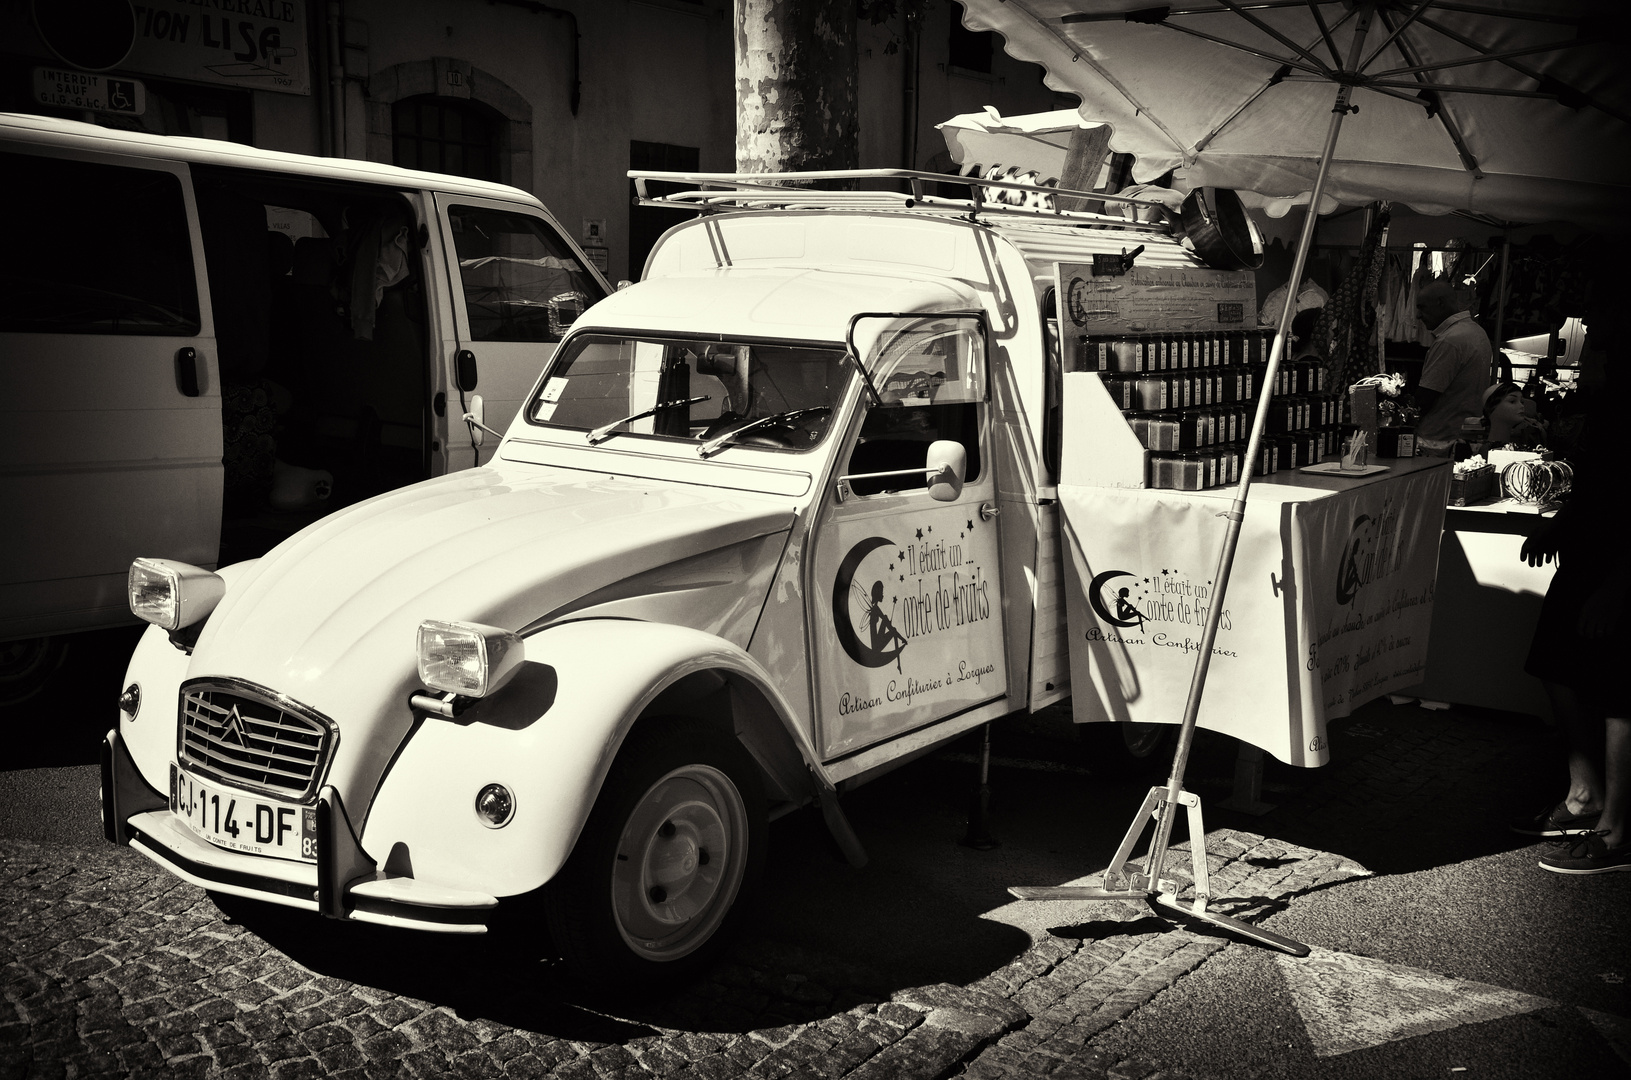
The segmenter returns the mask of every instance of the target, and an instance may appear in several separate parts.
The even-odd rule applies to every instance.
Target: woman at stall
[[[1562,801],[1532,817],[1513,822],[1513,831],[1529,835],[1563,838],[1567,845],[1540,858],[1539,867],[1562,875],[1631,871],[1631,687],[1622,674],[1626,656],[1631,655],[1631,622],[1626,605],[1631,595],[1631,547],[1624,542],[1614,467],[1623,444],[1618,429],[1616,382],[1623,384],[1631,336],[1631,319],[1606,296],[1624,294],[1599,284],[1598,295],[1605,298],[1589,320],[1591,332],[1582,355],[1582,386],[1587,404],[1586,453],[1574,462],[1575,480],[1570,500],[1544,532],[1525,540],[1521,554],[1533,567],[1556,559],[1558,568],[1547,591],[1525,669],[1543,682],[1567,741],[1569,787]]]

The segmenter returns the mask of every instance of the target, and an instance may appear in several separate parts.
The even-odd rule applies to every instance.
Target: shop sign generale
[[[135,40],[122,69],[149,75],[303,95],[311,92],[305,0],[149,0],[135,6]]]

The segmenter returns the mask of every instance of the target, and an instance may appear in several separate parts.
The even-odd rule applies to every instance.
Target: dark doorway
[[[418,96],[401,100],[393,104],[393,163],[402,167],[457,175],[499,182],[496,113],[477,103],[432,96]]]
[[[631,179],[629,187],[631,203],[629,218],[629,276],[637,280],[642,274],[646,260],[659,237],[669,228],[694,216],[694,211],[676,210],[634,205],[635,187]],[[694,172],[699,169],[700,148],[631,140],[630,168],[640,170]],[[648,185],[648,194],[659,194],[681,189],[682,185],[653,183]]]

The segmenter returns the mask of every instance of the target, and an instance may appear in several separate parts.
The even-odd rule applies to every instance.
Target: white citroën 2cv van
[[[36,693],[72,633],[130,622],[124,583],[132,558],[156,551],[206,568],[254,557],[329,511],[404,484],[471,466],[494,451],[460,415],[475,410],[492,426],[505,427],[573,316],[611,290],[534,196],[504,185],[365,162],[280,153],[216,140],[157,136],[35,116],[0,114],[0,172],[22,199],[7,226],[7,275],[0,293],[0,343],[9,391],[0,403],[0,497],[10,520],[0,532],[0,705]]]
[[[1183,269],[1202,265],[1165,230],[1102,214],[998,204],[992,190],[1050,195],[1018,183],[971,188],[971,201],[925,193],[956,178],[894,172],[914,193],[835,192],[773,186],[779,178],[630,174],[697,186],[665,200],[707,211],[663,236],[639,281],[579,315],[487,462],[359,502],[321,519],[258,559],[209,571],[157,557],[137,560],[128,579],[133,611],[153,624],[135,652],[104,759],[105,833],[197,886],[348,919],[454,933],[483,932],[505,901],[534,894],[557,948],[587,978],[618,987],[656,986],[690,974],[716,954],[754,887],[772,817],[814,802],[851,860],[865,861],[836,795],[992,719],[1054,703],[1070,693],[1055,485],[1061,389],[1052,294],[1057,263],[1088,263],[1142,244],[1141,264]]]

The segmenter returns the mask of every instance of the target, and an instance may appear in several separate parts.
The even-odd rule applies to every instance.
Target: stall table
[[[1355,478],[1286,470],[1253,482],[1197,722],[1303,767],[1328,762],[1327,720],[1344,716],[1368,701],[1422,682],[1435,603],[1434,580],[1451,470],[1447,458],[1379,459],[1387,470]],[[1212,579],[1235,486],[1192,492],[1081,483],[1095,474],[1087,437],[1073,449],[1068,431],[1059,489],[1065,548],[1073,565],[1066,593],[1076,720],[1180,723],[1214,586]]]
[[[1556,566],[1531,567],[1519,556],[1524,540],[1540,530],[1552,513],[1508,498],[1447,510],[1438,563],[1437,586],[1424,682],[1403,694],[1426,701],[1470,705],[1547,717],[1552,711],[1540,682],[1522,670],[1542,603]]]

